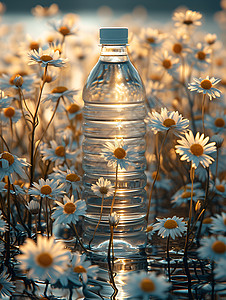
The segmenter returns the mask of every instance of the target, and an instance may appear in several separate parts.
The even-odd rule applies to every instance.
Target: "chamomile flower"
[[[96,183],[97,184],[92,184],[91,188],[95,195],[99,196],[100,197],[109,197],[113,195],[114,193],[114,187],[109,180],[105,179],[102,177],[100,177]]]
[[[49,22],[50,26],[57,32],[59,33],[64,37],[71,35],[75,35],[77,32],[77,28],[75,28],[73,23],[76,23],[74,22],[67,22],[66,19],[64,19],[58,22]]]
[[[178,135],[178,133],[184,133],[186,132],[189,125],[189,120],[182,117],[182,115],[177,111],[170,112],[165,108],[161,108],[161,113],[154,111],[151,114],[150,111],[146,120],[149,128],[150,126],[151,130],[153,130],[155,134],[160,131],[164,132],[169,130]]]
[[[208,33],[205,37],[205,42],[209,45],[211,45],[215,44],[215,43],[217,39],[217,35],[216,34],[212,34]]]
[[[59,11],[59,8],[57,4],[55,3],[52,4],[48,7],[44,7],[40,5],[36,5],[31,11],[34,16],[37,17],[47,17],[56,15]]]
[[[188,84],[188,89],[191,91],[197,91],[197,93],[201,93],[206,94],[209,96],[210,100],[212,100],[212,98],[217,98],[221,96],[221,91],[218,89],[214,87],[217,83],[219,83],[221,79],[214,78],[214,77],[211,78],[210,79],[208,75],[207,77],[203,79],[200,76],[199,80],[198,78],[193,78],[194,82]]]
[[[1,119],[4,124],[9,124],[10,122],[15,123],[16,123],[21,119],[22,115],[22,113],[18,110],[13,107],[14,106],[11,106],[4,108],[2,112],[1,113]]]
[[[28,53],[29,59],[30,57],[29,65],[38,64],[42,65],[40,66],[43,67],[51,66],[58,67],[63,67],[68,61],[68,59],[64,59],[60,57],[59,51],[49,50],[43,51],[40,47],[38,51],[34,50]]]
[[[78,91],[76,90],[70,90],[68,89],[64,86],[57,86],[47,95],[42,98],[42,101],[43,103],[48,101],[57,102],[59,98],[65,98],[69,100],[69,101],[73,103],[74,101],[73,96],[77,94]]]
[[[10,106],[11,106],[11,105],[13,98],[13,97],[4,96],[3,98],[0,98],[0,109],[6,108]]]
[[[49,160],[55,162],[55,165],[58,165],[64,163],[67,159],[70,160],[74,160],[76,156],[76,151],[72,151],[70,150],[68,145],[66,145],[64,141],[60,141],[62,142],[59,144],[54,140],[53,139],[50,143],[51,147],[49,148],[47,144],[42,144],[40,148],[40,153],[42,154],[43,158],[42,158],[44,161]]]
[[[79,219],[79,216],[84,216],[86,213],[86,202],[83,200],[79,200],[75,201],[74,196],[71,196],[71,199],[66,196],[64,196],[63,201],[63,203],[59,202],[60,201],[55,201],[58,206],[59,207],[56,207],[52,216],[55,220],[55,224],[68,224],[72,223],[76,224]]]
[[[214,272],[215,275],[214,276],[215,279],[223,281],[226,280],[226,259],[222,258],[224,259],[219,259],[215,265]]]
[[[0,154],[0,182],[5,176],[9,176],[9,179],[12,184],[15,180],[15,174],[18,174],[20,177],[25,178],[26,178],[26,174],[23,168],[29,166],[25,159],[19,158],[15,155],[12,154],[8,152],[4,152]]]
[[[223,197],[226,197],[226,180],[222,180],[221,182],[218,178],[216,178],[215,187],[214,192],[215,190],[215,193]]]
[[[108,167],[111,167],[116,168],[117,164],[119,166],[119,170],[125,170],[129,165],[133,165],[133,160],[137,159],[137,155],[128,145],[124,145],[124,140],[115,138],[114,144],[110,142],[107,142],[104,146],[104,148],[101,154],[102,157],[107,161],[108,161]]]
[[[191,198],[191,184],[187,184],[187,185],[182,187],[172,196],[171,201],[173,205],[173,207],[179,206],[185,203],[185,204],[189,202]],[[200,183],[194,183],[193,188],[193,194],[192,198],[194,202],[197,202],[199,200],[203,200],[205,196],[205,192],[203,191]]]
[[[138,273],[131,272],[131,274],[128,274],[129,278],[128,283],[129,281],[128,288],[129,294],[133,295],[134,299],[139,299],[148,300],[152,298],[156,299],[166,299],[168,296],[168,291],[170,287],[170,285],[167,281],[165,277],[161,275],[157,276],[155,272],[148,273],[144,271],[141,271]]]
[[[155,186],[156,189],[162,189],[168,191],[172,189],[172,181],[170,179],[166,178],[160,174],[159,173],[156,179]],[[156,176],[156,171],[152,172],[152,173],[147,171],[145,173],[147,177],[147,182],[148,184],[152,184]]]
[[[194,68],[201,71],[202,70],[206,69],[209,65],[211,61],[210,57],[211,53],[211,49],[203,44],[199,43],[198,43],[195,49],[193,49],[193,53],[189,56],[189,62],[194,65]]]
[[[166,72],[171,75],[177,75],[177,71],[179,67],[179,59],[177,58],[175,58],[170,55],[169,54],[167,50],[163,50],[161,51],[156,53],[154,57],[153,58],[153,63],[156,67],[156,71],[159,72]]]
[[[10,275],[6,273],[6,270],[2,270],[4,271],[0,274],[0,297],[1,299],[8,296],[9,297],[11,297],[13,292],[15,291],[15,287],[11,281],[11,277]]]
[[[175,34],[173,34],[169,40],[167,40],[165,44],[165,48],[170,49],[171,49],[171,53],[176,56],[185,56],[189,53],[191,53],[191,50],[188,43],[188,35],[185,34],[184,31],[176,31]]]
[[[206,128],[210,129],[216,134],[225,132],[226,128],[226,115],[223,110],[222,112],[217,111],[215,117],[213,117],[208,114],[207,114],[205,118],[205,122]]]
[[[201,240],[201,244],[202,246],[197,250],[198,252],[199,257],[202,259],[208,259],[212,260],[217,261],[222,258],[225,259],[226,259],[226,237],[220,235],[216,237],[215,236],[205,237]]]
[[[0,211],[0,232],[4,232],[3,233],[6,231],[7,227],[7,223],[3,220],[2,215],[1,209]]]
[[[28,192],[31,196],[38,197],[53,199],[55,199],[62,196],[65,192],[64,191],[64,184],[62,184],[58,186],[58,182],[56,180],[52,179],[53,180],[47,179],[46,181],[42,178],[40,179],[39,180],[39,184],[35,182],[31,185],[34,185],[28,191]]]
[[[210,227],[211,232],[215,233],[219,233],[224,234],[226,233],[226,213],[222,212],[221,215],[217,214],[213,217],[212,218],[211,229]]]
[[[175,216],[173,218],[169,218],[171,217],[161,219],[157,218],[158,223],[154,224],[153,226],[155,231],[159,230],[158,231],[159,236],[160,235],[164,238],[169,236],[174,239],[178,236],[182,236],[183,232],[187,231],[186,230],[186,224],[183,220],[183,218],[179,218]]]
[[[109,217],[109,224],[114,227],[117,227],[119,223],[120,220],[120,216],[115,212],[114,212],[110,214]]]
[[[186,10],[185,12],[180,11],[178,12],[176,11],[173,16],[173,20],[175,21],[175,26],[178,27],[184,26],[185,28],[189,28],[202,25],[201,24],[201,22],[202,14],[198,12],[190,10]]]
[[[66,111],[68,115],[69,120],[70,120],[74,119],[77,115],[81,113],[81,105],[80,107],[77,103],[74,103],[70,104],[70,105],[66,107]]]
[[[18,181],[16,181],[12,184],[10,184],[10,193],[13,195],[25,195],[26,193],[26,192],[18,183],[17,185]],[[2,182],[0,182],[0,193],[4,193],[3,194],[7,193],[8,189],[8,183]]]
[[[22,89],[26,91],[30,91],[34,88],[34,84],[36,84],[36,76],[32,74],[33,75],[27,75],[21,76],[20,74],[16,74],[12,75],[3,74],[2,77],[1,79],[0,77],[0,89],[3,90],[9,90],[13,89],[15,90]]]
[[[27,274],[29,278],[43,280],[48,280],[53,283],[64,271],[67,267],[68,261],[70,254],[65,248],[64,244],[60,242],[55,242],[54,236],[49,238],[38,235],[37,238],[37,244],[31,239],[27,239],[24,245],[20,246],[20,249],[23,254],[17,256],[17,260],[21,263],[20,268],[24,271],[28,270]]]
[[[185,133],[185,137],[182,137],[182,139],[177,141],[180,145],[175,146],[177,154],[182,155],[180,160],[184,161],[185,160],[189,162],[191,161],[192,162],[192,166],[193,168],[197,168],[200,163],[203,167],[208,167],[214,160],[214,158],[207,154],[211,154],[216,151],[216,149],[215,142],[208,143],[209,139],[209,137],[204,138],[204,134],[200,135],[199,131],[194,138],[192,131],[187,132],[189,133]]]
[[[162,44],[164,41],[166,37],[167,36],[159,31],[160,30],[149,28],[142,28],[140,35],[141,42],[142,40],[146,46],[152,48],[159,48]]]
[[[89,278],[91,279],[95,279],[97,277],[98,267],[95,265],[91,265],[91,263],[87,258],[85,254],[82,254],[82,255],[77,252],[75,254],[74,252],[72,259],[71,264],[73,272],[71,274],[70,280],[76,284],[77,284],[79,280],[79,276],[82,280],[82,282],[86,284],[87,283]]]

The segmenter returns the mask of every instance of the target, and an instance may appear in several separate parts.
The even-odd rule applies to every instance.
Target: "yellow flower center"
[[[108,188],[107,187],[103,187],[103,186],[99,188],[100,193],[104,195],[106,195],[108,192]]]
[[[50,267],[51,266],[53,262],[53,258],[52,255],[46,252],[42,252],[44,253],[40,253],[37,257],[36,260],[39,266],[40,266],[44,268]]]
[[[176,124],[175,120],[168,118],[169,119],[165,119],[163,123],[164,126],[166,127],[170,127]]]
[[[197,54],[197,58],[200,60],[205,60],[206,56],[206,55],[203,51],[199,51]]]
[[[75,266],[73,269],[74,272],[77,273],[87,273],[86,269],[81,265],[77,265],[79,266]]]
[[[151,292],[155,291],[155,285],[153,281],[151,279],[147,278],[143,278],[140,283],[140,286],[141,290],[147,293],[151,293]]]
[[[166,59],[162,61],[162,64],[165,69],[170,69],[172,65],[171,61],[168,59]]]
[[[80,181],[80,177],[76,174],[72,173],[71,174],[67,174],[66,176],[66,180],[70,181],[71,182],[75,182]]]
[[[123,148],[119,147],[120,148],[116,148],[114,151],[114,156],[119,159],[124,159],[126,156],[126,152]]]
[[[151,44],[154,43],[155,43],[155,38],[153,37],[148,37],[147,36],[146,41]]]
[[[218,240],[216,241],[212,244],[212,249],[215,253],[220,254],[221,254],[225,253],[226,249],[226,246],[224,242]]]
[[[1,157],[3,159],[7,160],[9,164],[10,167],[14,162],[14,158],[13,155],[7,152],[4,152]]]
[[[207,79],[205,79],[201,81],[200,86],[204,89],[211,89],[212,85],[211,81]]]
[[[48,185],[43,185],[40,190],[41,194],[47,195],[51,194],[52,190],[52,188]]]
[[[74,103],[69,106],[67,108],[68,113],[73,114],[79,111],[80,107],[76,104]]]
[[[53,60],[53,58],[49,55],[43,55],[40,57],[40,61],[41,60],[45,62]]]
[[[220,184],[216,186],[216,189],[221,192],[224,193],[225,192],[225,188],[224,185]]]
[[[34,50],[38,51],[39,49],[39,43],[35,41],[33,41],[31,42],[29,48],[30,46],[30,50]]]
[[[193,21],[191,20],[185,20],[184,19],[183,24],[188,25],[194,24],[193,23]]]
[[[182,193],[184,194],[181,195],[181,198],[185,199],[186,198],[190,198],[191,196],[191,192],[186,191]],[[193,196],[195,196],[195,194],[193,191]]]
[[[154,171],[152,174],[152,179],[154,180],[157,174],[157,171]],[[161,176],[159,173],[156,180],[159,181],[161,180]]]
[[[173,229],[178,227],[178,225],[176,221],[174,220],[167,220],[166,222],[165,220],[164,227],[168,229]]]
[[[46,75],[45,79],[44,78],[42,75],[42,80],[45,80],[46,84],[47,83],[48,83],[52,82],[52,78],[53,79],[51,75]]]
[[[151,74],[150,77],[151,80],[154,81],[160,81],[161,80],[161,76],[158,74]]]
[[[65,155],[65,147],[63,146],[58,146],[55,150],[55,154],[60,157],[64,157]]]
[[[4,109],[4,113],[5,117],[10,118],[12,118],[15,114],[15,108],[13,107],[8,107]]]
[[[20,74],[16,74],[14,75],[9,79],[9,83],[12,85],[17,85],[15,86],[20,87],[22,86],[24,81],[22,76]]]
[[[208,217],[203,220],[203,224],[211,224],[212,222],[212,218],[210,217]]]
[[[58,31],[63,35],[65,36],[69,34],[70,33],[70,29],[66,26],[61,26]]]
[[[224,128],[223,127],[225,126],[225,122],[223,118],[217,118],[214,123],[216,127]]]
[[[146,232],[149,232],[153,230],[153,226],[152,225],[148,225],[150,226],[147,226]]]
[[[180,54],[181,53],[183,48],[181,44],[179,43],[175,43],[172,48],[173,52],[177,54]]]
[[[66,87],[62,86],[59,86],[55,88],[50,92],[53,93],[62,93],[68,90]]]
[[[190,150],[192,154],[196,156],[200,156],[204,153],[204,149],[202,145],[198,144],[194,143],[196,144],[191,145]]]
[[[64,212],[67,214],[73,214],[74,213],[76,209],[76,205],[74,203],[70,202],[69,202],[65,204],[64,207]]]

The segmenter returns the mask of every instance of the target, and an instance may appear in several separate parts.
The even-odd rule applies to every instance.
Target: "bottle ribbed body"
[[[84,222],[84,245],[88,246],[100,217],[101,205],[102,199],[94,194],[90,187],[101,177],[110,180],[114,186],[116,182],[116,169],[107,165],[108,162],[101,156],[106,142],[114,143],[115,138],[119,139],[123,138],[124,145],[128,145],[135,153],[132,159],[132,163],[124,170],[118,170],[117,190],[113,209],[120,217],[119,225],[114,230],[114,247],[115,255],[122,256],[132,255],[140,251],[145,245],[145,232],[146,224],[145,220],[146,208],[146,190],[145,192],[146,178],[144,171],[146,166],[145,155],[145,122],[144,124],[145,113],[144,102],[145,94],[142,82],[137,72],[129,60],[126,51],[126,47],[108,47],[103,48],[99,61],[91,72],[83,91],[84,109],[84,122],[83,163],[84,175],[83,179],[84,187],[83,197],[86,201],[87,205],[87,213]],[[108,220],[113,197],[104,198],[102,218],[93,240],[90,246],[93,251],[99,254],[106,254],[109,241],[110,231],[109,221]]]

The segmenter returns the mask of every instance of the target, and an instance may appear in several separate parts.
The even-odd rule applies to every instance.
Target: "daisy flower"
[[[126,167],[134,163],[131,161],[137,159],[137,153],[130,149],[130,146],[126,145],[124,145],[124,140],[115,138],[114,144],[110,142],[107,142],[104,146],[105,149],[102,151],[101,155],[107,162],[108,160],[108,167],[111,167],[116,168],[117,164],[119,166],[119,170],[126,170]]]
[[[102,177],[100,177],[96,183],[97,184],[92,184],[91,188],[94,194],[100,197],[109,197],[113,195],[114,193],[114,187],[109,180],[105,179]]]
[[[218,178],[216,178],[215,187],[215,193],[223,197],[226,197],[226,180],[222,180],[221,182]]]
[[[54,3],[49,6],[50,7],[45,7],[40,5],[36,5],[31,11],[34,16],[39,17],[47,17],[56,15],[59,11],[59,8],[57,4],[55,3]]]
[[[114,227],[117,227],[119,223],[120,220],[120,216],[115,212],[114,212],[110,214],[109,217],[109,224]]]
[[[185,204],[189,202],[191,198],[191,184],[187,184],[187,185],[182,187],[172,196],[171,201],[173,205],[173,207],[179,206],[185,203]],[[205,196],[205,192],[203,191],[200,183],[194,183],[193,188],[193,195],[192,199],[195,203],[196,202],[199,200],[203,200]]]
[[[99,267],[95,265],[91,265],[91,262],[85,259],[87,259],[87,258],[85,254],[81,254],[77,252],[75,253],[73,253],[71,264],[73,272],[71,274],[70,280],[76,284],[78,283],[79,279],[80,276],[84,284],[86,284],[89,278],[94,279],[97,277],[98,268]]]
[[[185,56],[189,53],[191,53],[191,50],[188,44],[188,35],[185,34],[184,31],[176,31],[176,33],[175,34],[171,36],[170,40],[167,40],[166,44],[165,42],[165,48],[170,49],[171,49],[171,53],[177,56]]]
[[[148,273],[144,271],[139,271],[141,272],[130,272],[132,273],[127,275],[129,276],[128,283],[128,288],[129,294],[133,295],[134,299],[139,299],[148,300],[152,298],[159,299],[164,299],[168,298],[168,291],[170,287],[170,285],[167,281],[165,277],[160,275],[158,277],[155,272]]]
[[[60,55],[59,51],[54,52],[54,50],[49,50],[43,51],[40,47],[38,51],[34,50],[28,53],[29,59],[30,57],[29,65],[38,64],[40,64],[42,68],[43,67],[51,66],[58,67],[63,67],[68,61],[68,59],[62,59],[60,56]]]
[[[53,102],[57,102],[60,97],[65,98],[69,100],[70,102],[74,102],[73,96],[77,94],[78,91],[76,90],[69,90],[64,86],[56,86],[51,92],[51,93],[41,99],[43,103],[51,100]]]
[[[219,83],[221,79],[213,78],[215,77],[209,78],[209,76],[208,75],[207,77],[203,79],[200,76],[199,80],[198,78],[193,78],[194,82],[188,84],[188,89],[191,91],[196,91],[199,93],[207,94],[209,97],[211,101],[212,99],[213,98],[217,98],[221,96],[221,91],[218,89],[213,87],[218,83]]]
[[[193,168],[197,168],[200,163],[204,168],[209,166],[214,160],[209,154],[211,154],[216,151],[216,149],[215,142],[208,143],[209,139],[209,137],[204,138],[204,134],[200,135],[199,131],[194,138],[192,131],[187,132],[189,133],[185,133],[185,137],[182,137],[182,139],[177,141],[180,145],[176,145],[175,148],[176,148],[176,152],[180,155],[182,155],[181,160],[183,161],[185,160],[189,162],[190,161],[192,162],[192,166]]]
[[[205,237],[201,240],[201,244],[202,246],[197,250],[198,252],[199,257],[202,259],[208,259],[212,260],[217,261],[222,258],[225,259],[226,259],[226,237],[220,235],[216,237],[215,236]]]
[[[0,232],[4,232],[3,233],[7,230],[7,223],[3,220],[2,215],[1,209],[0,211]]]
[[[214,272],[215,275],[214,276],[215,279],[219,280],[223,281],[221,280],[226,280],[226,259],[219,259],[215,265]]]
[[[211,62],[210,56],[211,54],[211,49],[208,48],[210,47],[203,45],[205,44],[198,43],[196,47],[196,48],[193,49],[193,53],[189,56],[188,61],[192,64],[193,64],[196,69],[201,71],[208,67]]]
[[[80,112],[81,114],[81,108],[77,103],[74,103],[70,104],[70,105],[66,107],[66,111],[68,114],[69,120],[71,120],[75,118],[75,116],[77,116]]]
[[[80,176],[76,174],[75,170],[73,168],[69,169],[65,169],[67,170],[65,171],[59,167],[60,168],[53,168],[54,172],[49,175],[49,178],[57,180],[59,184],[64,184],[64,188],[67,194],[72,188],[72,192],[75,191],[79,191],[80,193],[81,187],[81,180]]]
[[[29,210],[31,214],[36,215],[39,213],[40,205],[40,203],[39,202],[35,200],[31,200],[26,206],[28,210]]]
[[[34,84],[36,84],[36,75],[32,74],[33,75],[27,75],[21,76],[20,74],[16,74],[12,75],[2,74],[2,78],[0,78],[0,89],[3,90],[7,90],[12,89],[16,90],[21,89],[28,91],[30,91],[34,88]]]
[[[28,194],[35,197],[40,197],[44,198],[46,197],[50,199],[57,199],[55,198],[60,197],[65,193],[64,190],[64,184],[58,185],[57,181],[53,179],[51,180],[47,179],[46,182],[43,178],[39,179],[39,184],[35,183],[35,181],[32,185],[34,186],[28,190]]]
[[[163,177],[162,175],[158,174],[155,184],[155,188],[158,189],[163,189],[167,191],[171,190],[172,188],[172,181],[169,179]],[[148,184],[152,184],[156,176],[156,171],[152,172],[153,173],[146,171],[145,173],[147,177],[147,182]]]
[[[13,195],[25,195],[26,193],[26,192],[19,184],[15,184],[18,182],[16,181],[12,184],[10,184],[10,193]],[[4,193],[3,194],[7,193],[8,189],[8,183],[2,182],[0,182],[0,193]]]
[[[179,218],[175,216],[173,218],[169,218],[171,217],[161,219],[157,218],[158,223],[157,223],[153,225],[154,229],[152,230],[157,231],[158,229],[158,234],[163,238],[170,236],[171,237],[174,239],[178,236],[182,236],[183,232],[187,231],[186,230],[186,224],[183,220],[183,218]]]
[[[154,229],[153,224],[154,223],[150,224],[149,224],[146,229],[146,234],[147,232],[148,239],[151,239],[153,234],[154,234],[154,230],[152,229]]]
[[[149,127],[153,130],[155,134],[160,131],[164,132],[169,130],[174,132],[177,136],[178,134],[179,133],[184,133],[186,132],[189,125],[189,121],[188,119],[184,119],[181,114],[178,113],[178,111],[169,112],[166,108],[161,108],[161,113],[154,111],[151,113],[149,112],[146,120]]]
[[[224,111],[217,111],[215,117],[209,116],[211,115],[206,115],[205,122],[206,128],[210,129],[216,134],[225,132],[226,128],[226,113],[225,115]]]
[[[217,35],[216,34],[212,34],[208,33],[205,37],[205,42],[209,45],[211,45],[215,44],[215,43],[217,39]]]
[[[175,21],[175,26],[178,27],[184,26],[184,27],[188,28],[192,27],[199,26],[201,25],[201,21],[200,21],[202,17],[202,14],[198,12],[190,10],[186,10],[185,12],[179,11],[181,12],[175,12],[173,16],[173,20]]]
[[[11,297],[13,292],[15,291],[15,287],[11,281],[11,277],[10,275],[6,273],[6,270],[2,270],[4,271],[0,274],[0,298],[3,299],[5,297]]]
[[[64,163],[67,159],[70,160],[74,160],[76,156],[76,151],[70,151],[69,146],[64,143],[66,142],[62,141],[61,140],[61,144],[56,144],[58,143],[54,140],[50,141],[50,143],[51,147],[49,149],[48,145],[43,143],[41,147],[40,148],[40,152],[43,156],[43,158],[42,158],[44,161],[49,160],[55,162],[55,165],[58,165]]]
[[[66,196],[64,196],[63,201],[63,203],[59,202],[60,201],[55,201],[58,206],[59,207],[54,208],[55,210],[52,216],[55,220],[55,224],[68,224],[72,223],[76,224],[79,219],[79,216],[84,216],[86,213],[86,202],[83,200],[79,200],[75,201],[73,194],[71,198],[69,198]]]
[[[217,214],[213,217],[212,218],[211,229],[210,227],[211,232],[215,233],[219,233],[224,234],[226,233],[226,213],[222,212],[221,215]]]
[[[66,21],[66,19],[64,19],[58,22],[49,22],[50,26],[57,32],[61,34],[63,37],[71,35],[75,35],[77,32],[77,27],[75,30],[73,22]]]
[[[0,182],[5,176],[9,176],[9,179],[12,184],[15,180],[15,174],[17,174],[21,177],[23,178],[27,178],[26,175],[26,174],[23,168],[29,166],[25,159],[19,158],[15,155],[12,154],[8,152],[4,152],[0,154]]]
[[[24,271],[28,270],[27,274],[29,278],[43,280],[43,281],[47,280],[51,282],[55,281],[64,271],[67,267],[68,261],[70,254],[65,248],[64,244],[60,242],[55,242],[54,237],[49,238],[38,235],[37,238],[37,244],[31,239],[27,239],[24,245],[20,246],[20,249],[23,254],[17,256],[17,260],[21,263],[20,268]]]
[[[154,48],[159,48],[162,44],[166,37],[166,35],[162,33],[157,29],[147,28],[142,28],[141,30],[140,37],[141,41],[143,41],[147,46],[156,49]]]
[[[175,75],[177,74],[177,70],[180,65],[179,62],[179,58],[174,58],[170,55],[169,54],[167,50],[163,50],[161,51],[156,53],[154,57],[153,58],[153,64],[156,65],[156,71],[159,72],[166,72],[171,75]]]
[[[2,112],[1,113],[1,118],[2,122],[6,124],[10,122],[15,123],[16,123],[21,119],[22,115],[22,113],[18,110],[13,107],[14,106],[11,106],[4,108]]]
[[[0,98],[0,109],[6,108],[10,106],[11,106],[12,100],[15,98],[11,97],[5,96],[2,98]]]

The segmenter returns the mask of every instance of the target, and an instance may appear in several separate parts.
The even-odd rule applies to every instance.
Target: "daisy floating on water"
[[[205,237],[201,240],[201,244],[202,246],[197,250],[198,252],[199,257],[202,259],[208,259],[212,260],[217,261],[222,258],[225,259],[226,259],[226,237],[220,235],[216,237],[215,236]]]
[[[111,167],[116,168],[117,164],[119,166],[119,170],[126,170],[127,167],[134,164],[132,160],[138,159],[137,154],[137,153],[132,150],[130,146],[126,145],[124,145],[124,143],[123,139],[119,139],[115,138],[114,144],[110,142],[107,142],[104,146],[105,149],[102,151],[101,155],[107,162],[108,160],[108,167]]]
[[[157,231],[158,229],[158,234],[162,237],[164,238],[169,236],[173,238],[174,239],[178,236],[182,236],[183,232],[187,231],[186,230],[186,224],[183,220],[183,218],[179,218],[175,216],[172,218],[164,218],[162,219],[156,218],[157,220],[159,222],[153,225],[154,229],[153,230]]]
[[[187,132],[189,133],[185,133],[185,137],[182,137],[182,139],[177,141],[180,145],[176,145],[175,148],[176,148],[176,152],[180,155],[182,155],[181,160],[183,161],[185,160],[189,162],[190,161],[192,162],[192,166],[193,168],[197,168],[200,163],[203,167],[208,167],[214,160],[209,154],[211,154],[216,151],[215,141],[208,144],[209,138],[209,137],[204,138],[204,134],[200,135],[199,131],[194,138],[192,131]]]
[[[114,187],[109,180],[105,179],[102,176],[101,179],[100,177],[96,183],[97,184],[92,184],[91,188],[95,195],[99,196],[100,197],[109,197],[113,195],[114,191]]]
[[[166,108],[161,108],[161,112],[160,114],[154,110],[151,114],[149,111],[149,115],[146,120],[149,127],[153,130],[155,134],[160,131],[165,131],[169,130],[178,135],[178,133],[184,133],[186,132],[189,125],[189,121],[188,119],[184,119],[181,114],[178,113],[178,111],[169,112]]]
[[[226,213],[222,212],[221,215],[217,214],[213,217],[212,218],[211,229],[210,227],[211,232],[215,233],[219,233],[224,234],[226,233]]]
[[[63,201],[63,203],[59,202],[60,201],[55,201],[58,206],[59,207],[56,207],[54,212],[52,216],[55,220],[55,224],[68,224],[72,223],[76,224],[79,219],[79,216],[84,216],[86,213],[86,202],[83,200],[76,200],[76,202],[73,195],[70,199],[66,196],[64,196]]]
[[[209,97],[211,101],[212,99],[213,98],[217,98],[221,96],[221,91],[218,89],[213,87],[222,80],[213,77],[211,78],[210,79],[208,75],[207,77],[203,79],[200,76],[199,80],[198,78],[193,78],[194,82],[188,84],[188,89],[192,91],[196,91],[199,93],[207,94]]]
[[[15,155],[12,154],[8,152],[4,152],[0,154],[0,182],[5,176],[9,176],[9,179],[12,184],[15,180],[15,174],[18,174],[20,177],[25,178],[26,178],[26,174],[23,168],[26,167],[30,166],[29,165],[25,160],[26,159],[19,158]]]
[[[47,50],[43,51],[40,47],[38,51],[34,50],[28,53],[28,55],[30,59],[29,65],[38,64],[40,64],[42,68],[43,67],[51,66],[58,67],[63,67],[68,61],[68,59],[62,59],[60,56],[60,55],[59,51],[54,52],[54,50]]]
[[[65,192],[64,191],[64,184],[62,184],[58,186],[58,182],[54,179],[51,180],[47,179],[46,182],[43,178],[39,179],[39,184],[38,184],[34,182],[32,187],[28,190],[28,193],[32,196],[37,197],[41,196],[40,197],[44,198],[46,197],[50,199],[55,199],[59,197],[62,197]]]
[[[10,282],[11,278],[10,274],[7,274],[6,271],[5,269],[0,275],[0,298],[3,299],[5,297],[11,297],[13,292],[15,291],[15,287],[11,281]]]
[[[162,275],[157,276],[155,272],[148,273],[144,271],[141,271],[138,273],[131,272],[131,274],[128,274],[129,278],[128,282],[128,286],[129,294],[133,295],[134,299],[139,299],[148,300],[151,298],[164,299],[168,298],[168,291],[171,285],[167,282],[165,277],[161,276]]]
[[[20,268],[24,271],[28,270],[27,274],[29,278],[41,280],[47,280],[51,282],[55,282],[64,271],[67,267],[68,261],[70,257],[70,253],[65,248],[64,244],[60,242],[55,242],[54,237],[49,238],[38,235],[37,238],[37,244],[31,239],[27,239],[25,244],[19,247],[23,254],[17,256],[17,260],[21,263]]]

